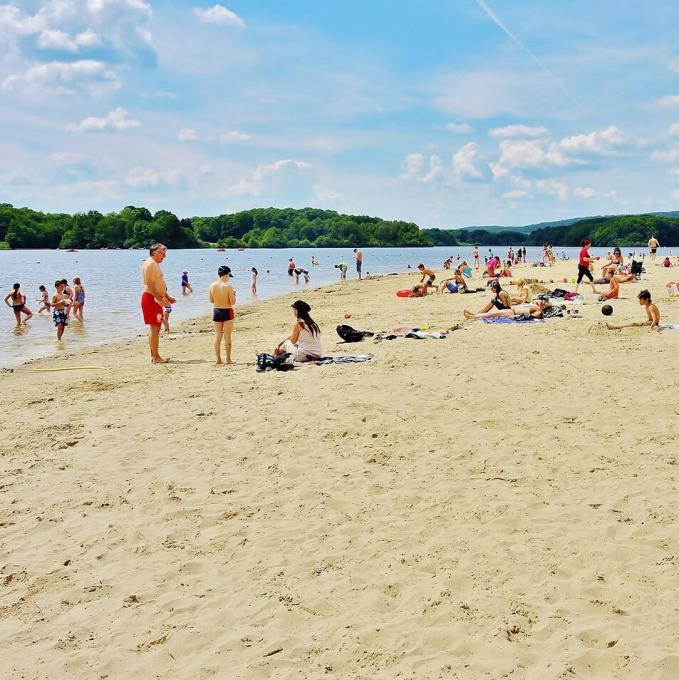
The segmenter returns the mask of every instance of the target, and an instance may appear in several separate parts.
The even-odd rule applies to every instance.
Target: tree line
[[[165,209],[152,213],[145,207],[126,206],[120,211],[103,214],[95,211],[71,214],[41,212],[3,202],[0,206],[0,240],[12,248],[144,248],[159,241],[173,248],[191,248],[220,246],[229,248],[344,247],[417,247],[471,245],[538,245],[549,243],[559,246],[577,246],[585,236],[596,245],[645,246],[651,235],[655,235],[663,246],[679,246],[679,218],[649,214],[588,218],[571,224],[540,228],[527,234],[508,229],[501,232],[478,229],[422,229],[416,223],[374,217],[341,214],[334,211],[311,208],[296,209],[260,208],[209,217],[180,218]]]

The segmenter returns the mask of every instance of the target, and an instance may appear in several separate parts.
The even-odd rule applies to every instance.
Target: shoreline
[[[103,371],[62,371],[70,357],[44,358],[1,375],[0,409],[21,415],[21,427],[8,428],[0,448],[4,470],[0,486],[5,508],[0,526],[3,615],[0,630],[6,674],[30,679],[86,676],[191,678],[228,675],[236,680],[326,676],[368,678],[526,675],[533,677],[672,677],[676,668],[675,640],[679,617],[666,598],[676,585],[678,467],[673,444],[678,438],[676,361],[679,332],[607,331],[592,292],[583,288],[582,318],[551,319],[538,325],[466,323],[443,339],[398,339],[342,345],[333,327],[344,322],[361,331],[462,322],[462,308],[477,309],[491,298],[488,293],[397,298],[394,291],[420,279],[407,274],[370,281],[332,284],[303,294],[321,328],[324,354],[372,353],[371,362],[256,373],[254,357],[291,332],[296,291],[249,306],[234,328],[234,366],[214,366],[212,324],[206,316],[187,322],[184,334],[161,344],[175,361],[162,367],[149,364],[145,338],[86,351],[78,363],[103,366]],[[679,321],[679,299],[663,300],[664,272],[654,267],[640,284],[623,284],[613,320],[640,320],[637,291],[650,286],[666,321]],[[516,278],[571,278],[575,264],[534,275],[532,266],[517,270]]]

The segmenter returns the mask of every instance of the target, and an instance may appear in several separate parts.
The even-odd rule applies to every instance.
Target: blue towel
[[[489,318],[484,318],[480,319],[485,323],[489,323],[520,324],[542,323],[545,319],[532,318],[528,319],[524,319],[509,317],[493,317]]]

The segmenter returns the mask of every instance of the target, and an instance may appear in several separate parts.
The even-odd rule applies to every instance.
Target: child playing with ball
[[[608,329],[613,330],[618,330],[631,327],[637,327],[650,326],[649,332],[658,330],[660,319],[660,313],[658,307],[652,302],[651,293],[647,290],[643,290],[638,294],[639,304],[645,308],[648,317],[646,321],[640,322],[634,322],[625,324],[617,325],[606,324]]]

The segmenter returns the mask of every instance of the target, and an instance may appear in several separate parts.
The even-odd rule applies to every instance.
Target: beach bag
[[[293,369],[294,367],[292,354],[286,353],[276,356],[269,354],[264,353],[257,355],[256,370],[260,372],[273,370],[284,371]]]
[[[372,337],[375,333],[367,331],[359,331],[347,325],[343,324],[336,327],[336,331],[340,338],[346,343],[350,343],[362,341],[366,337]]]

